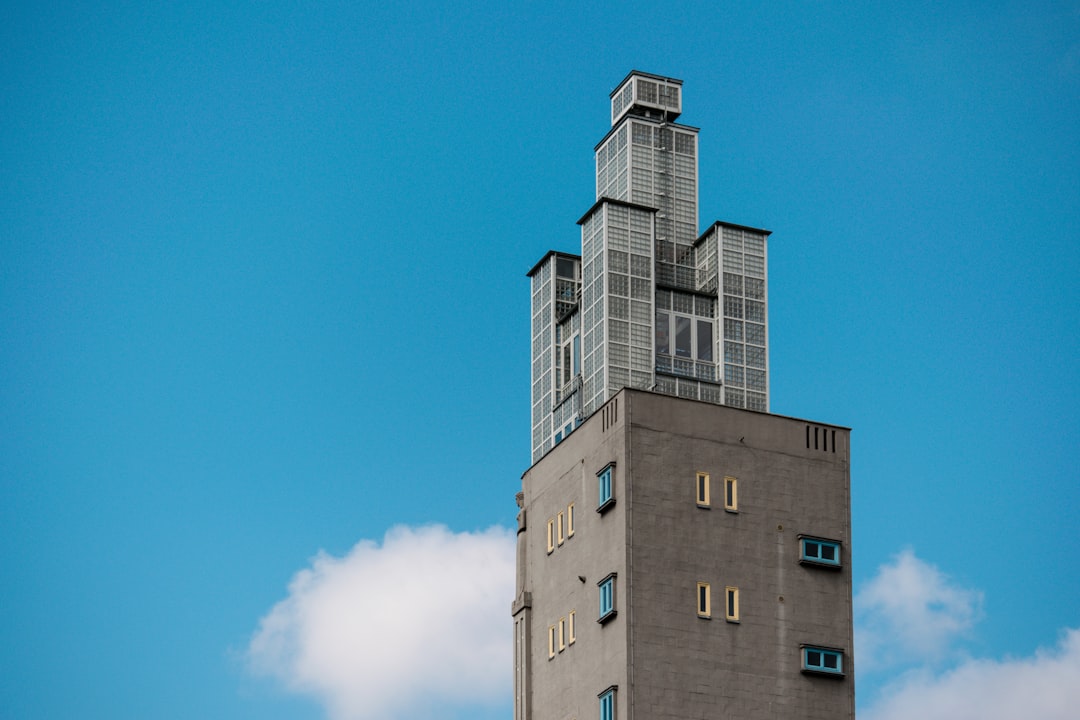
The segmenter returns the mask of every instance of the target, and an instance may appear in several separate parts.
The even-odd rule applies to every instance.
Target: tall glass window
[[[614,605],[614,591],[615,575],[609,575],[598,584],[599,590],[599,619],[603,620],[613,615],[615,610]]]
[[[614,501],[613,492],[613,465],[608,465],[598,475],[598,508],[602,508],[607,506]]]
[[[615,720],[615,689],[610,689],[599,695],[600,707],[600,720]]]

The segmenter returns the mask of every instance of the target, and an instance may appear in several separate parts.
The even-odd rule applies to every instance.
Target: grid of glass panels
[[[745,229],[723,226],[720,230],[720,242],[718,248],[718,268],[722,293],[721,307],[722,315],[724,404],[768,412],[767,288],[766,263],[766,234]]]
[[[692,129],[635,119],[630,124],[630,199],[634,202],[657,208],[656,223],[656,269],[657,283],[696,290],[696,276],[693,244],[697,234],[697,137]]]
[[[605,332],[606,304],[605,249],[605,204],[594,209],[582,222],[582,301],[581,306],[582,320],[583,414],[587,416],[604,403],[606,386],[605,357],[606,353]]]
[[[556,432],[562,437],[622,387],[653,388],[662,393],[768,412],[767,271],[766,232],[719,223],[697,243],[697,129],[627,113],[636,105],[679,112],[680,88],[661,79],[633,75],[612,97],[613,130],[596,151],[596,193],[616,201],[599,206],[582,221],[582,258],[575,279],[557,273],[555,254],[532,277],[533,348],[532,377],[533,461],[551,449]],[[624,206],[619,199],[655,209],[655,213]]]
[[[612,122],[613,124],[630,108],[636,105],[650,107],[678,115],[681,111],[681,86],[677,83],[668,82],[660,78],[650,78],[633,75],[612,95],[611,102]]]
[[[620,129],[612,134],[608,139],[596,152],[597,175],[596,184],[596,193],[597,199],[604,197],[627,200],[627,177],[628,173],[627,156],[627,144],[628,128],[625,124]]]
[[[532,450],[533,462],[537,461],[551,448],[552,428],[551,406],[552,402],[553,327],[555,294],[553,278],[556,256],[552,255],[536,269],[531,278],[532,288],[532,354],[531,392],[532,414]]]
[[[653,334],[652,330],[653,302],[652,268],[653,224],[652,212],[613,203],[606,205],[607,303],[607,398],[624,387],[649,388],[652,384]]]
[[[582,223],[583,249],[582,333],[583,337],[583,413],[586,417],[622,387],[650,388],[652,384],[653,346],[653,286],[652,282],[653,212],[617,203],[603,203]]]
[[[714,295],[718,293],[718,262],[717,251],[718,241],[717,234],[715,230],[706,235],[695,247],[695,257],[697,265],[697,291],[706,292]]]

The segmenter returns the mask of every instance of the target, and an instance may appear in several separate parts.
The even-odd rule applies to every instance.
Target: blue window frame
[[[615,591],[615,575],[611,574],[598,583],[599,591],[599,616],[598,621],[603,622],[615,615],[614,597]]]
[[[803,671],[839,675],[843,675],[843,655],[841,651],[805,645],[802,649],[803,659]]]
[[[801,542],[800,562],[810,563],[836,567],[841,567],[841,548],[840,543],[811,537],[802,537]]]
[[[599,714],[600,720],[615,720],[615,688],[610,688],[599,695]]]
[[[598,511],[602,511],[614,503],[613,484],[614,484],[613,473],[614,464],[608,464],[598,475]]]

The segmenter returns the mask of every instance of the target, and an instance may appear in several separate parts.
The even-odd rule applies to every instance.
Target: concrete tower
[[[767,231],[718,221],[697,235],[697,129],[676,123],[682,107],[682,81],[634,71],[612,92],[612,128],[596,148],[598,200],[581,219],[582,255],[550,251],[530,272],[532,292],[532,460],[519,499],[517,591],[513,606],[515,720],[645,720],[711,717],[836,719],[854,717],[850,548],[849,431],[842,427],[768,414]]]

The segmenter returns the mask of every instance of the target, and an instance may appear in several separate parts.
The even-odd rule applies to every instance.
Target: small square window
[[[837,568],[841,567],[841,547],[839,542],[812,537],[800,537],[800,563],[811,564]]]
[[[599,616],[598,621],[602,623],[614,617],[616,613],[614,602],[615,598],[615,575],[611,574],[598,583],[599,591]]]
[[[843,675],[843,652],[838,650],[812,646],[803,646],[802,651],[803,660],[802,667],[804,672],[820,673],[834,675]]]
[[[561,652],[566,648],[566,618],[560,618],[558,625],[558,651]]]
[[[576,640],[576,611],[570,611],[567,620],[567,644],[570,645],[574,644]]]
[[[613,473],[614,465],[609,463],[598,475],[598,512],[602,512],[609,507],[614,504],[614,480]]]
[[[566,513],[566,535],[568,539],[574,535],[574,526],[575,504],[571,502],[568,506]]]
[[[560,512],[557,516],[557,542],[560,546],[565,542],[564,525],[564,513]]]
[[[737,587],[728,586],[726,589],[726,600],[725,617],[728,622],[739,622],[739,591]]]
[[[724,504],[725,510],[732,512],[737,512],[737,479],[733,477],[728,476],[724,478]]]
[[[600,709],[599,716],[601,720],[615,720],[616,716],[615,699],[616,689],[613,687],[606,690],[599,695]]]
[[[703,618],[707,618],[711,617],[711,595],[709,583],[698,582],[697,585],[697,615]]]
[[[554,625],[549,627],[548,632],[548,655],[549,659],[554,658],[556,653],[555,647],[556,637],[556,629]]]
[[[547,553],[549,554],[553,552],[555,548],[555,536],[554,519],[549,519],[547,525]]]
[[[698,472],[696,476],[696,502],[699,507],[709,507],[710,503],[710,474]]]

